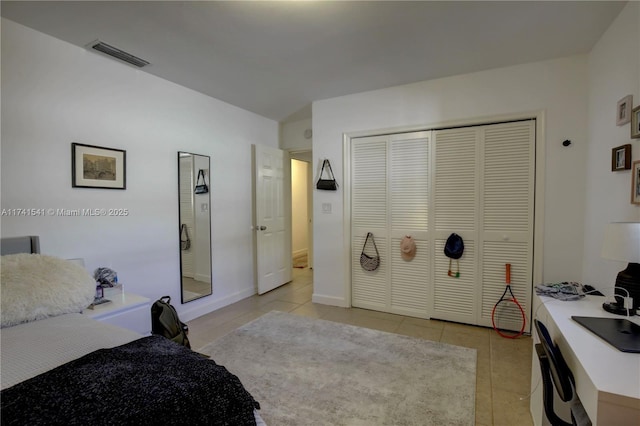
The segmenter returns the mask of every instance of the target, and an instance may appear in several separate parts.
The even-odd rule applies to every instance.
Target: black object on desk
[[[640,353],[640,326],[626,319],[620,318],[587,317],[579,316],[572,316],[572,319],[613,346],[617,349],[623,352],[636,353]]]
[[[582,286],[585,293],[586,294],[597,296],[604,296],[604,294],[597,290],[592,286],[586,284]]]

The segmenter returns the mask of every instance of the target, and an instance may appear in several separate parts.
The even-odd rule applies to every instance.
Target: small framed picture
[[[640,105],[639,105],[632,110],[631,117],[631,138],[640,138]]]
[[[122,150],[82,144],[72,142],[72,187],[96,188],[117,189],[126,189],[126,151]]]
[[[631,167],[631,144],[627,144],[612,149],[611,164],[611,170],[614,171],[629,170]]]
[[[632,105],[632,95],[628,95],[623,98],[619,100],[617,104],[616,115],[616,124],[619,126],[626,124],[630,121]]]
[[[631,198],[631,203],[633,204],[640,205],[640,160],[638,160],[633,162],[632,169],[632,177]]]

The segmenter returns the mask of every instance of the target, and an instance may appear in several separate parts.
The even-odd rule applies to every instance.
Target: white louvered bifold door
[[[534,178],[535,133],[535,120],[485,126],[483,130],[483,139],[481,156],[484,164],[482,183],[481,211],[482,225],[479,230],[481,275],[481,314],[478,321],[479,325],[491,326],[491,310],[504,291],[505,285],[505,263],[511,263],[511,288],[527,315],[527,322],[529,323],[533,274]],[[518,312],[513,312],[513,323],[501,323],[500,328],[520,330],[520,318]],[[527,330],[531,329],[528,323]]]
[[[431,316],[435,318],[491,327],[491,310],[505,289],[505,263],[512,263],[512,289],[528,315],[530,308],[532,282],[535,121],[518,122],[435,131],[433,136],[434,154],[433,204],[434,226],[434,255],[435,259]],[[462,236],[466,248],[459,262],[460,277],[448,276],[449,260],[444,254],[444,245],[447,237],[454,232]],[[513,322],[501,324],[505,329],[521,328],[514,315]],[[452,263],[453,271],[458,270],[455,259]]]
[[[370,137],[352,138],[350,143],[352,280],[352,306],[424,318],[429,317],[491,327],[491,309],[505,289],[505,263],[511,263],[512,290],[530,316],[533,258],[535,143],[535,119],[516,122]],[[360,267],[359,258],[368,231],[373,233],[382,260],[379,269],[368,273]],[[444,254],[445,241],[452,232],[461,235],[466,246],[460,262],[452,261],[452,272],[459,272],[459,277],[448,276],[449,260]],[[402,260],[399,243],[406,234],[416,239],[417,249],[415,258],[410,261]],[[512,324],[500,324],[505,328],[520,328],[515,316]]]
[[[387,135],[353,139],[351,145],[351,198],[352,228],[351,232],[352,260],[352,306],[383,311],[387,311],[388,299],[388,286],[387,274],[389,266],[386,247],[388,239],[387,166]],[[378,269],[374,271],[365,271],[360,265],[360,256],[368,232],[372,233],[382,260]],[[372,255],[369,250],[367,254]]]
[[[352,277],[352,306],[427,318],[430,252],[427,234],[428,225],[429,157],[429,132],[415,132],[388,136],[352,138],[351,149]],[[374,271],[364,271],[360,265],[359,258],[368,232],[373,233],[381,258],[380,267]],[[408,262],[401,258],[400,243],[405,234],[414,237],[417,248],[415,257]]]
[[[429,140],[430,132],[415,132],[404,134],[392,135],[389,144],[389,185],[390,227],[391,231],[389,253],[391,265],[390,276],[390,312],[410,316],[427,317],[429,290],[429,273],[431,260],[428,232],[429,198]],[[404,260],[401,255],[400,245],[404,236],[411,236],[416,244],[416,253],[412,260]]]
[[[478,187],[478,159],[479,131],[476,127],[443,130],[434,132],[434,183],[433,198],[434,226],[434,271],[431,316],[440,319],[475,324],[478,310],[476,292],[478,279],[477,269]],[[457,261],[451,261],[452,270],[456,273],[459,264],[459,277],[448,276],[449,258],[444,255],[444,247],[446,240],[451,233],[458,233],[463,239],[465,248],[462,257]]]

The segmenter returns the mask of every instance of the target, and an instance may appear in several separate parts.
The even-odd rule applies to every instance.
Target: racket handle
[[[512,264],[509,263],[505,264],[506,268],[506,283],[508,286],[511,282],[511,265]]]

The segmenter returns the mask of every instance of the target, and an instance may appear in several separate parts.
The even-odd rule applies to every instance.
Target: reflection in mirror
[[[210,180],[210,157],[183,152],[178,152],[179,202],[179,244],[181,275],[181,290],[182,304],[212,294],[211,275],[211,249]]]

